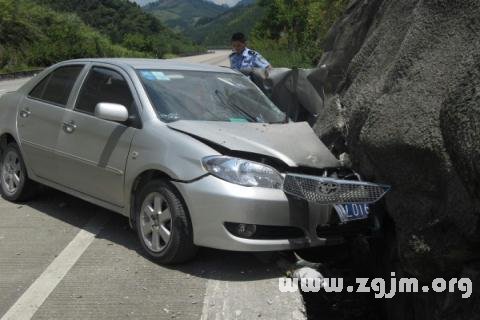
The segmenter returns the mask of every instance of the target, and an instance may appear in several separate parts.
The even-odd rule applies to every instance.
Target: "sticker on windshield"
[[[156,80],[163,81],[170,81],[170,78],[163,73],[164,72],[157,71],[153,71],[152,73]]]
[[[244,123],[249,121],[243,118],[230,118],[229,121],[231,122],[240,123]]]
[[[148,71],[141,71],[141,74],[144,79],[152,81],[156,80],[156,79],[152,72]]]
[[[154,80],[161,81],[170,81],[170,78],[163,73],[164,72],[156,71],[141,71],[141,74],[144,79],[151,81],[156,81]]]

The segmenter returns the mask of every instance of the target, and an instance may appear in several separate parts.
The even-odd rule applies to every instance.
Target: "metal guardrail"
[[[15,72],[9,73],[0,73],[0,81],[3,80],[19,79],[22,78],[34,76],[34,75],[39,73],[40,72],[44,70],[42,69],[32,69],[34,70],[22,71]]]
[[[5,80],[19,79],[21,78],[30,77],[35,75],[44,70],[43,68],[40,68],[31,70],[24,71],[20,71],[8,73],[0,73],[0,81]],[[183,54],[176,55],[179,57],[187,57],[213,53],[216,50],[210,48],[206,51],[202,51]],[[222,50],[217,48],[216,48],[218,50]]]
[[[209,50],[214,50],[212,51],[219,50],[230,50],[232,49],[231,46],[207,46],[208,51]]]
[[[21,78],[30,77],[35,75],[44,70],[43,68],[40,68],[31,70],[24,71],[20,71],[8,73],[0,73],[0,81],[5,80],[19,79]],[[208,50],[181,54],[178,54],[177,57],[188,57],[212,53],[216,50],[214,49],[221,50],[223,49],[216,48],[208,48]]]

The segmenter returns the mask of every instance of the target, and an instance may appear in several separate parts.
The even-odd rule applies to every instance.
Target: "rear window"
[[[48,102],[62,107],[66,106],[72,89],[84,65],[74,65],[62,67],[56,69],[42,80],[29,94],[30,97]]]

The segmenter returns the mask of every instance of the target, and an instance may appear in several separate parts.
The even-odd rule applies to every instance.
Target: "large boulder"
[[[402,273],[417,277],[424,285],[437,277],[456,277],[467,274],[480,279],[474,261],[480,259],[480,15],[480,1],[474,0],[354,0],[328,35],[324,54],[318,65],[330,70],[324,84],[325,96],[324,108],[315,126],[315,130],[322,139],[340,152],[347,151],[355,168],[369,179],[392,185],[392,190],[386,198],[386,209],[394,225],[399,262],[398,266]],[[462,304],[470,306],[457,313],[456,294],[420,295],[408,301],[414,310],[396,318],[436,319],[451,318],[471,319],[478,316],[473,305],[479,305],[478,297]]]

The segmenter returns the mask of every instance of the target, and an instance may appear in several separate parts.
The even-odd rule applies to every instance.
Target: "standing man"
[[[230,60],[231,68],[242,72],[247,74],[251,74],[255,68],[264,70],[267,74],[271,67],[270,63],[265,59],[257,52],[253,50],[247,48],[247,39],[244,34],[239,32],[234,34],[231,39],[231,43],[233,52],[229,55]]]

